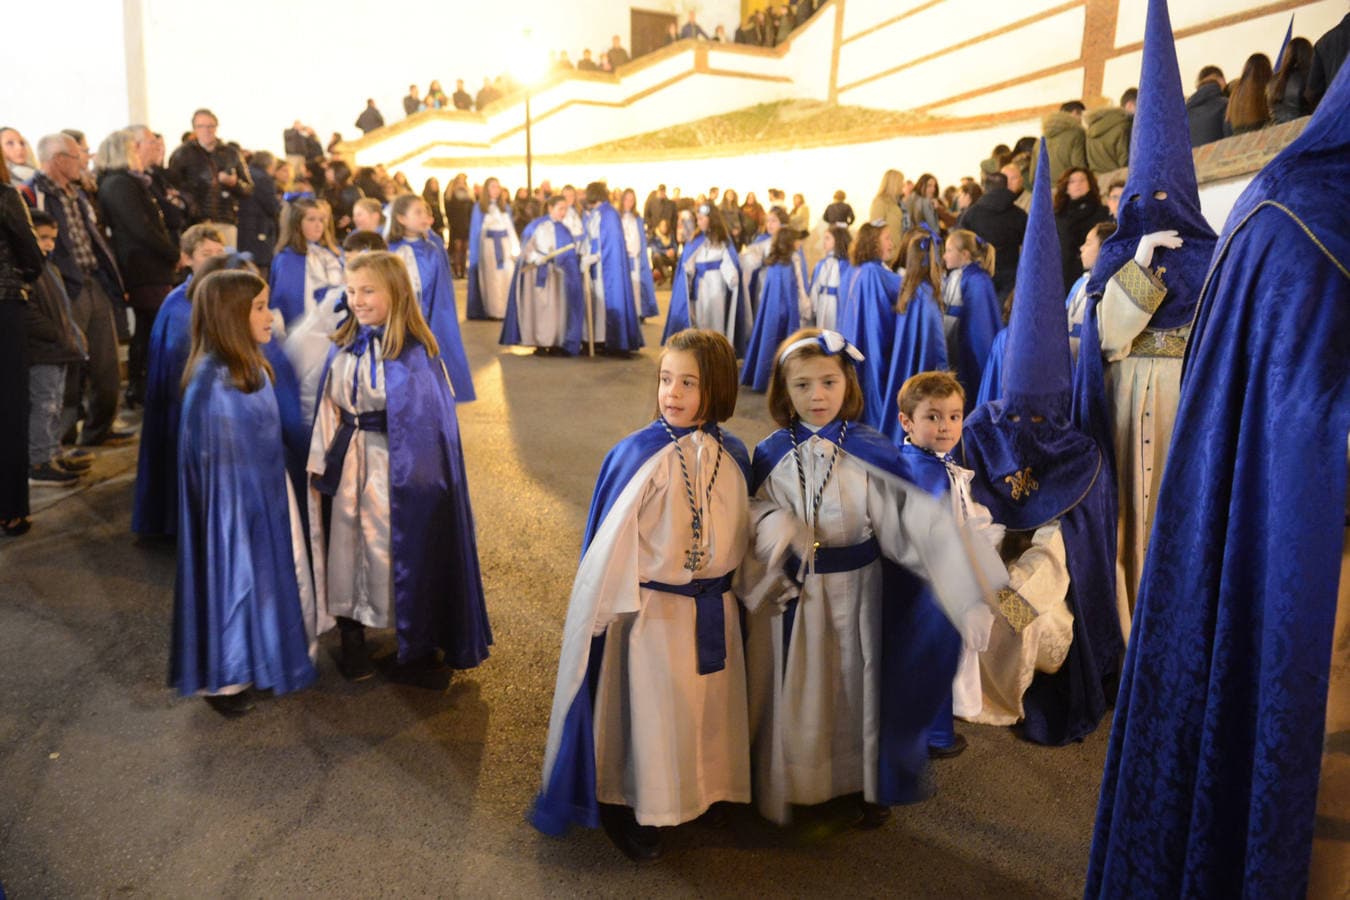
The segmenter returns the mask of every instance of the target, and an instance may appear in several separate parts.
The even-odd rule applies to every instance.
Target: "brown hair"
[[[776,423],[783,427],[790,427],[797,417],[787,386],[787,368],[789,363],[802,359],[831,357],[816,341],[793,351],[785,361],[782,357],[785,348],[798,341],[818,337],[823,333],[820,328],[802,328],[787,337],[776,350],[773,371],[768,389],[767,398],[769,413]],[[845,378],[845,393],[839,414],[840,419],[850,421],[859,419],[864,413],[864,397],[854,364],[841,353],[833,355]]]
[[[797,233],[787,228],[782,228],[771,241],[770,251],[764,265],[791,264],[796,250]]]
[[[368,270],[382,289],[389,294],[389,314],[383,339],[383,354],[386,359],[395,359],[400,355],[404,342],[409,336],[421,344],[430,358],[439,355],[439,346],[423,315],[404,262],[400,257],[387,251],[371,251],[355,255],[346,266],[348,276],[357,271]],[[348,317],[332,336],[334,342],[344,348],[354,341],[360,325],[354,315]]]
[[[375,232],[356,230],[349,233],[342,243],[343,253],[352,254],[373,251],[386,251],[388,246],[384,238]]]
[[[881,261],[881,234],[886,230],[884,226],[879,227],[869,223],[862,224],[850,252],[850,264],[856,266],[872,260]]]
[[[275,378],[274,372],[252,336],[249,321],[253,300],[268,287],[261,277],[249,271],[217,271],[203,278],[195,286],[191,323],[192,345],[182,382],[182,389],[186,390],[198,365],[206,355],[214,355],[228,368],[233,386],[245,393],[252,393],[262,388],[266,380]]]
[[[835,249],[833,255],[837,258],[846,261],[849,259],[849,249],[851,241],[851,235],[847,227],[842,225],[837,224],[831,226],[827,229],[828,233],[833,237]]]
[[[712,422],[724,422],[734,415],[738,394],[738,369],[733,348],[725,336],[714,330],[689,328],[678,332],[670,337],[665,346],[662,355],[671,351],[687,352],[695,357],[699,372],[700,402],[695,419]]]
[[[992,276],[995,271],[996,251],[994,246],[981,238],[972,231],[964,229],[955,229],[948,234],[948,240],[956,239],[958,248],[970,253],[972,260],[978,264],[985,272]]]
[[[208,240],[224,245],[224,238],[216,226],[208,223],[200,223],[191,226],[182,232],[179,241],[179,248],[181,253],[186,256],[191,257],[200,244]]]
[[[334,237],[331,209],[325,201],[308,198],[301,198],[290,203],[283,219],[279,238],[274,251],[278,253],[288,248],[301,255],[306,255],[308,243],[304,237],[301,225],[305,214],[311,210],[318,210],[324,213],[326,217],[324,234],[318,243],[337,254],[339,250]]]
[[[943,399],[956,395],[964,401],[966,397],[964,389],[953,373],[946,371],[930,371],[918,373],[908,378],[902,385],[898,394],[899,411],[907,417],[912,418],[919,404],[927,399]]]
[[[500,188],[496,205],[500,210],[505,211],[507,206],[505,188],[501,187],[500,180],[494,176],[486,179],[482,185],[478,203],[481,212],[487,213],[491,205],[490,197],[488,188],[491,183],[496,182]]]
[[[393,200],[389,213],[389,223],[387,243],[391,245],[408,237],[409,233],[399,221],[397,217],[407,214],[412,206],[417,203],[426,204],[430,212],[430,206],[423,197],[412,194],[402,194]]]
[[[1240,77],[1231,91],[1224,119],[1232,125],[1235,131],[1239,129],[1248,130],[1265,126],[1270,118],[1270,107],[1266,96],[1272,77],[1272,67],[1269,58],[1264,53],[1255,53],[1247,59]]]
[[[903,251],[901,257],[904,261],[905,274],[896,303],[896,313],[904,314],[910,301],[916,293],[921,283],[925,281],[930,285],[939,309],[943,309],[941,286],[942,271],[941,264],[941,255],[933,245],[935,241],[931,233],[923,229],[913,229],[902,238]]]
[[[1071,167],[1062,174],[1057,182],[1054,190],[1053,203],[1054,212],[1057,214],[1062,211],[1069,201],[1067,186],[1069,179],[1076,173],[1083,173],[1088,183],[1088,192],[1083,199],[1087,200],[1090,205],[1100,205],[1101,201],[1098,184],[1094,175],[1087,169],[1080,167]]]
[[[190,304],[195,303],[205,277],[215,272],[224,271],[239,271],[248,272],[261,277],[260,271],[250,258],[242,254],[236,252],[212,257],[205,261],[194,274],[193,278],[187,287],[186,294],[187,299]]]

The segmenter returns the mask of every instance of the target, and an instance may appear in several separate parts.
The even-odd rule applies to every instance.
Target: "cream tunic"
[[[718,262],[720,266],[704,273],[698,283],[697,295],[690,297],[690,327],[715,330],[733,340],[738,315],[738,290],[740,274],[731,256],[723,245],[715,245],[705,239],[686,265],[686,275],[692,280],[696,264]]]
[[[499,319],[505,316],[515,261],[520,252],[519,239],[509,214],[492,204],[482,218],[482,233],[480,237],[478,276],[484,308],[488,316]],[[488,234],[489,231],[506,231],[506,236],[502,239],[503,255],[499,261],[495,242]]]
[[[520,267],[516,289],[518,322],[522,346],[553,347],[561,346],[566,332],[568,310],[563,271],[559,267],[541,261],[556,248],[556,224],[550,219],[536,227],[522,251],[526,265]],[[535,265],[544,265],[547,272],[545,286],[538,288],[536,281],[538,270]]]
[[[810,297],[815,326],[823,329],[834,330],[836,326],[838,305],[838,294],[840,287],[840,268],[838,258],[831,256],[824,260],[810,289]]]

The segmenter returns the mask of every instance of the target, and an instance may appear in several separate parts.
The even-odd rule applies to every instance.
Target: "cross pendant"
[[[686,553],[686,559],[684,568],[691,572],[697,571],[701,567],[705,553],[701,548],[695,547],[690,549]]]

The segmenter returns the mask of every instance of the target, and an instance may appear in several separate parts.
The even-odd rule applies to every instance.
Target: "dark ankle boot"
[[[663,851],[660,829],[652,826],[643,826],[638,823],[631,807],[600,803],[600,816],[602,825],[607,835],[618,849],[629,859],[639,863],[651,863],[659,859]]]
[[[209,695],[204,698],[208,704],[217,712],[227,718],[239,718],[255,708],[252,691],[246,690],[237,693],[220,695]]]
[[[339,618],[338,622],[341,633],[341,654],[338,664],[339,671],[347,681],[357,682],[369,679],[376,673],[370,658],[364,635],[365,630],[363,625],[350,619]]]

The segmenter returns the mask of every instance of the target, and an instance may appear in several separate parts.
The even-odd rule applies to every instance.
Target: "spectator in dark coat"
[[[241,252],[248,252],[261,271],[268,271],[278,236],[278,225],[280,213],[280,196],[271,172],[275,165],[275,160],[271,153],[264,151],[254,152],[248,163],[249,174],[254,183],[254,192],[241,201],[239,209],[239,225],[238,248]]]
[[[209,109],[199,109],[192,115],[193,137],[175,151],[169,163],[170,180],[188,201],[190,223],[209,221],[227,227],[232,233],[236,224],[239,199],[252,192],[253,186],[246,167],[238,151],[217,138],[218,119]],[[235,233],[225,235],[231,246],[235,245]]]
[[[799,27],[805,24],[811,17],[814,13],[817,5],[815,0],[798,0],[795,9],[795,27]]]
[[[29,376],[25,353],[26,340],[25,313],[28,285],[42,273],[44,263],[23,198],[11,184],[8,167],[0,165],[0,420],[7,424],[0,431],[0,528],[6,536],[19,536],[29,530],[28,445]]]
[[[1091,229],[1097,224],[1111,219],[1110,212],[1100,199],[1098,186],[1094,176],[1087,169],[1075,167],[1064,172],[1056,184],[1054,195],[1055,220],[1062,256],[1063,284],[1067,287],[1073,285],[1083,271],[1080,249]]]
[[[667,222],[672,234],[676,223],[677,210],[674,201],[668,197],[666,184],[660,184],[655,192],[647,199],[643,212],[644,225],[648,231],[649,235],[654,234],[657,227],[657,223],[663,220]]]
[[[1270,85],[1268,99],[1273,124],[1281,124],[1310,114],[1312,109],[1305,95],[1308,79],[1312,64],[1313,52],[1312,44],[1305,38],[1295,37],[1290,42],[1286,49],[1278,71]]]
[[[403,106],[406,116],[410,116],[425,108],[420,96],[419,89],[415,83],[409,86],[409,94],[402,99]]]
[[[1195,92],[1186,102],[1192,148],[1218,140],[1223,137],[1224,119],[1227,111],[1226,82],[1222,72],[1216,65],[1202,68],[1197,78],[1197,87]]]
[[[336,239],[340,242],[353,230],[352,215],[354,204],[366,195],[364,189],[352,183],[352,173],[350,168],[344,161],[336,160],[329,168],[331,180],[324,192],[324,199],[330,204]]]
[[[384,119],[377,107],[374,99],[368,99],[366,107],[358,117],[354,124],[366,134],[385,125]]]
[[[1021,245],[1026,228],[1027,214],[1015,204],[1016,196],[1008,187],[1007,176],[1001,172],[985,175],[984,193],[958,220],[957,226],[974,232],[996,248],[996,262],[993,282],[1000,299],[1005,297],[1015,283]]]
[[[132,129],[140,132],[138,152],[145,165],[145,172],[149,180],[149,189],[159,208],[171,240],[177,246],[181,233],[188,225],[186,203],[177,189],[170,183],[168,171],[165,167],[165,143],[161,134],[151,132],[144,126],[132,126]]]
[[[851,226],[855,219],[854,212],[850,204],[846,203],[846,193],[841,190],[834,192],[833,201],[825,210],[822,218],[829,225],[841,225],[845,227]]]
[[[611,71],[616,70],[622,65],[626,64],[630,59],[630,55],[622,45],[619,34],[612,37],[612,43],[611,47],[607,52],[607,58]]]
[[[709,36],[696,21],[696,12],[691,9],[688,13],[688,18],[686,24],[678,31],[678,36],[680,40],[697,39],[708,40]]]
[[[1350,48],[1350,14],[1347,14],[1339,23],[1323,35],[1315,44],[1313,50],[1313,57],[1305,95],[1314,110],[1334,79],[1345,59]]]
[[[475,201],[464,174],[459,174],[451,183],[447,189],[444,200],[446,219],[450,237],[450,258],[453,275],[459,279],[467,276],[467,253],[472,213]]]
[[[492,83],[491,79],[485,77],[483,86],[478,93],[475,99],[475,105],[477,110],[483,110],[486,106],[500,98],[501,94]]]
[[[474,98],[465,90],[463,79],[456,80],[456,89],[451,98],[454,107],[458,110],[473,110]]]

